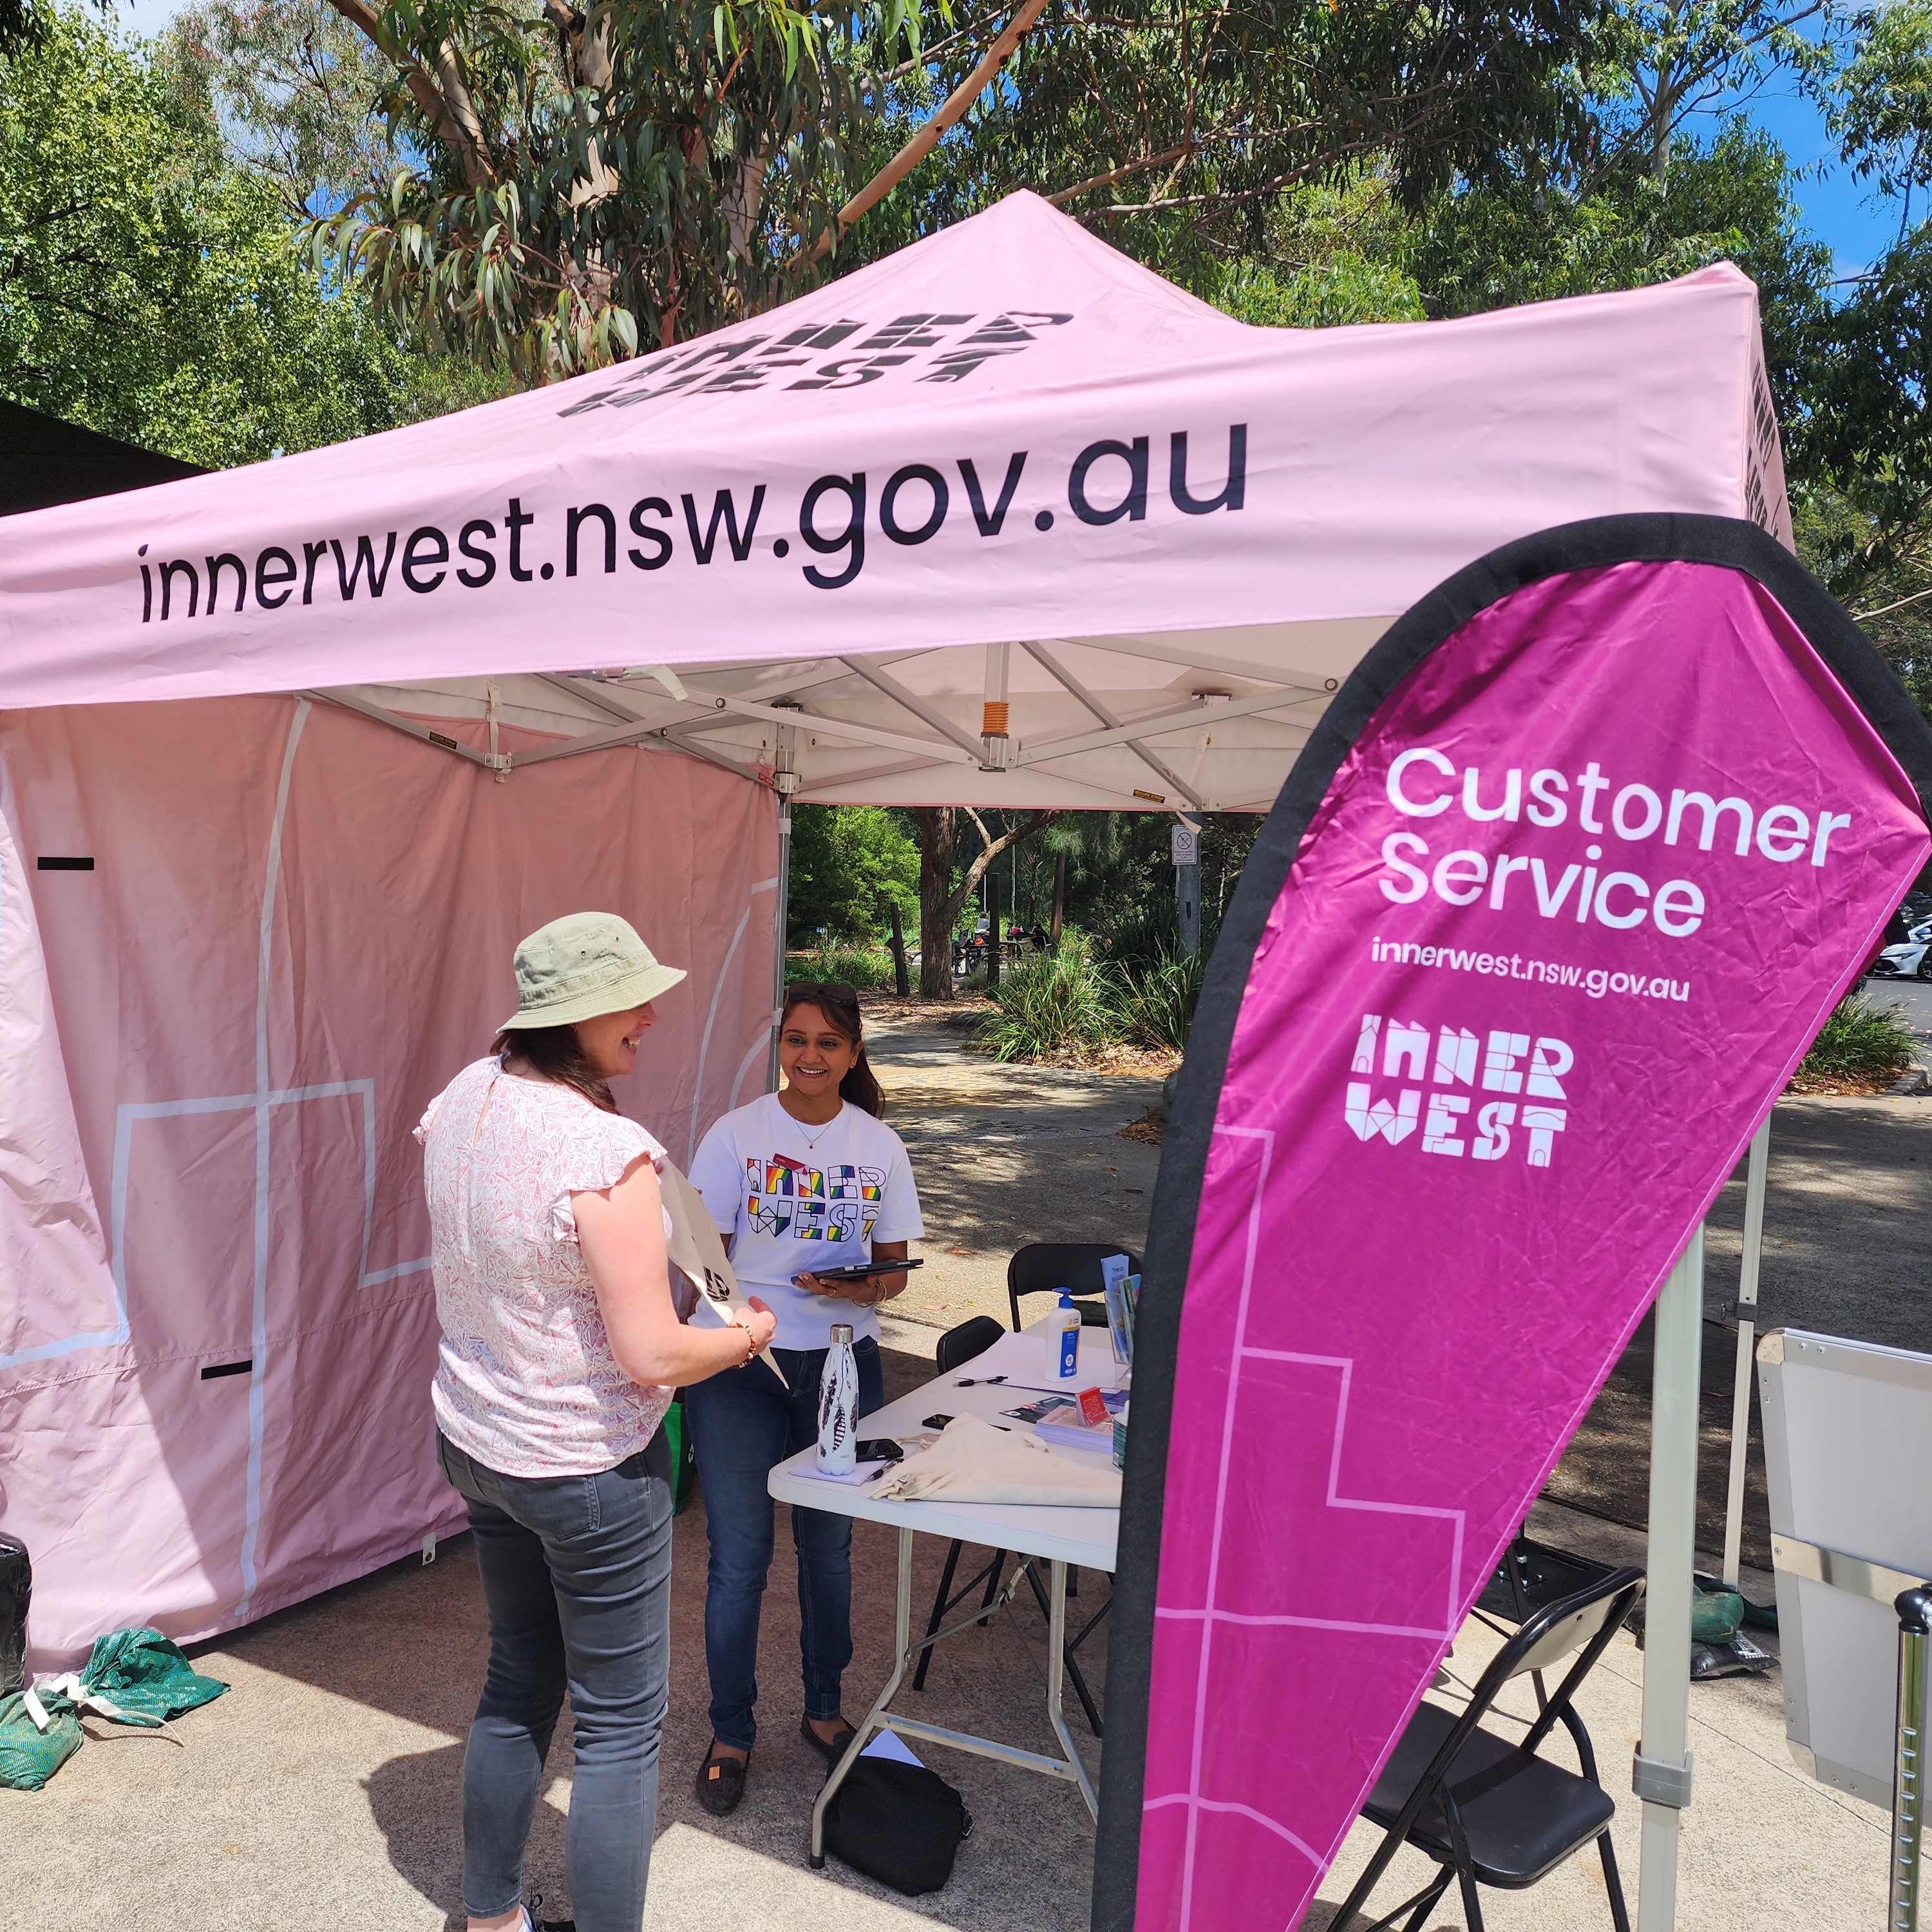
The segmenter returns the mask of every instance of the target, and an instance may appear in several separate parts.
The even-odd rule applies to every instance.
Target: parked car
[[[1932,980],[1932,920],[1910,927],[1906,940],[1883,947],[1868,970],[1870,976]]]

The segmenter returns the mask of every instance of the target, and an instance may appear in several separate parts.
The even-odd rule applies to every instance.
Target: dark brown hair
[[[585,1054],[574,1026],[567,1024],[544,1028],[508,1029],[498,1034],[490,1048],[494,1055],[514,1054],[524,1059],[543,1077],[577,1090],[600,1109],[615,1114],[618,1111],[608,1081],[596,1072]]]
[[[839,1096],[875,1118],[883,1118],[883,1095],[868,1062],[863,1041],[861,1010],[856,988],[847,984],[799,981],[788,986],[778,1023],[782,1031],[795,1008],[810,1006],[820,1010],[834,1028],[846,1035],[858,1048],[858,1058],[842,1080]]]

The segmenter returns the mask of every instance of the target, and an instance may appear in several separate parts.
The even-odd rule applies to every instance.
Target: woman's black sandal
[[[724,1817],[734,1810],[743,1798],[748,1760],[724,1753],[708,1756],[698,1773],[694,1790],[700,1804],[712,1815]]]
[[[801,1718],[801,1736],[824,1758],[829,1768],[836,1766],[855,1736],[855,1728],[841,1721],[839,1728],[830,1743],[814,1731],[809,1718]]]

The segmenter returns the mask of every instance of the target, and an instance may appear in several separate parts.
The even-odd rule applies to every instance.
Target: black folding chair
[[[1009,1552],[994,1550],[989,1562],[956,1591],[952,1586],[964,1545],[957,1538],[950,1540],[926,1634],[929,1637],[937,1632],[951,1612],[983,1584],[982,1607],[990,1612],[999,1591]],[[941,1335],[935,1350],[936,1364],[942,1374],[952,1372],[987,1350],[1003,1332],[993,1317],[979,1316]],[[1064,1656],[1066,1673],[1094,1736],[1102,1735],[1100,1712],[1074,1654],[1111,1608],[1111,1597],[1065,1644]],[[1027,1576],[1042,1615],[1050,1619],[1050,1600],[1035,1569],[1029,1568]],[[922,1691],[933,1650],[929,1646],[922,1650],[914,1676],[913,1688]]]
[[[1643,1594],[1644,1573],[1627,1567],[1530,1616],[1496,1655],[1460,1714],[1425,1702],[1418,1710],[1363,1808],[1363,1815],[1384,1828],[1385,1838],[1330,1924],[1355,1932],[1352,1923],[1405,1841],[1437,1862],[1440,1870],[1426,1886],[1358,1932],[1381,1932],[1408,1912],[1403,1932],[1419,1932],[1453,1880],[1459,1885],[1468,1932],[1484,1932],[1479,1886],[1521,1890],[1533,1886],[1594,1839],[1599,1849],[1615,1932],[1629,1932],[1629,1922],[1610,1832],[1616,1804],[1601,1786],[1588,1735],[1573,1706],[1574,1694]],[[1521,1675],[1546,1671],[1573,1654],[1576,1659],[1518,1743],[1481,1724],[1505,1684]],[[1570,1736],[1582,1770],[1580,1776],[1538,1754],[1551,1730],[1559,1721]]]
[[[1040,1294],[1056,1294],[1064,1289],[1073,1297],[1084,1326],[1106,1326],[1107,1319],[1104,1300],[1081,1298],[1103,1296],[1101,1262],[1111,1256],[1126,1253],[1132,1274],[1142,1272],[1142,1258],[1119,1244],[1038,1243],[1022,1247],[1010,1258],[1007,1276],[1012,1330],[1017,1333],[1023,1326],[1020,1304],[1023,1298]]]

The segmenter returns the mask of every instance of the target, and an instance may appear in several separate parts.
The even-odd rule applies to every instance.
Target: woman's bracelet
[[[748,1366],[758,1354],[758,1347],[748,1324],[739,1319],[735,1313],[732,1322],[732,1326],[743,1334],[746,1345],[746,1352],[741,1366]]]

